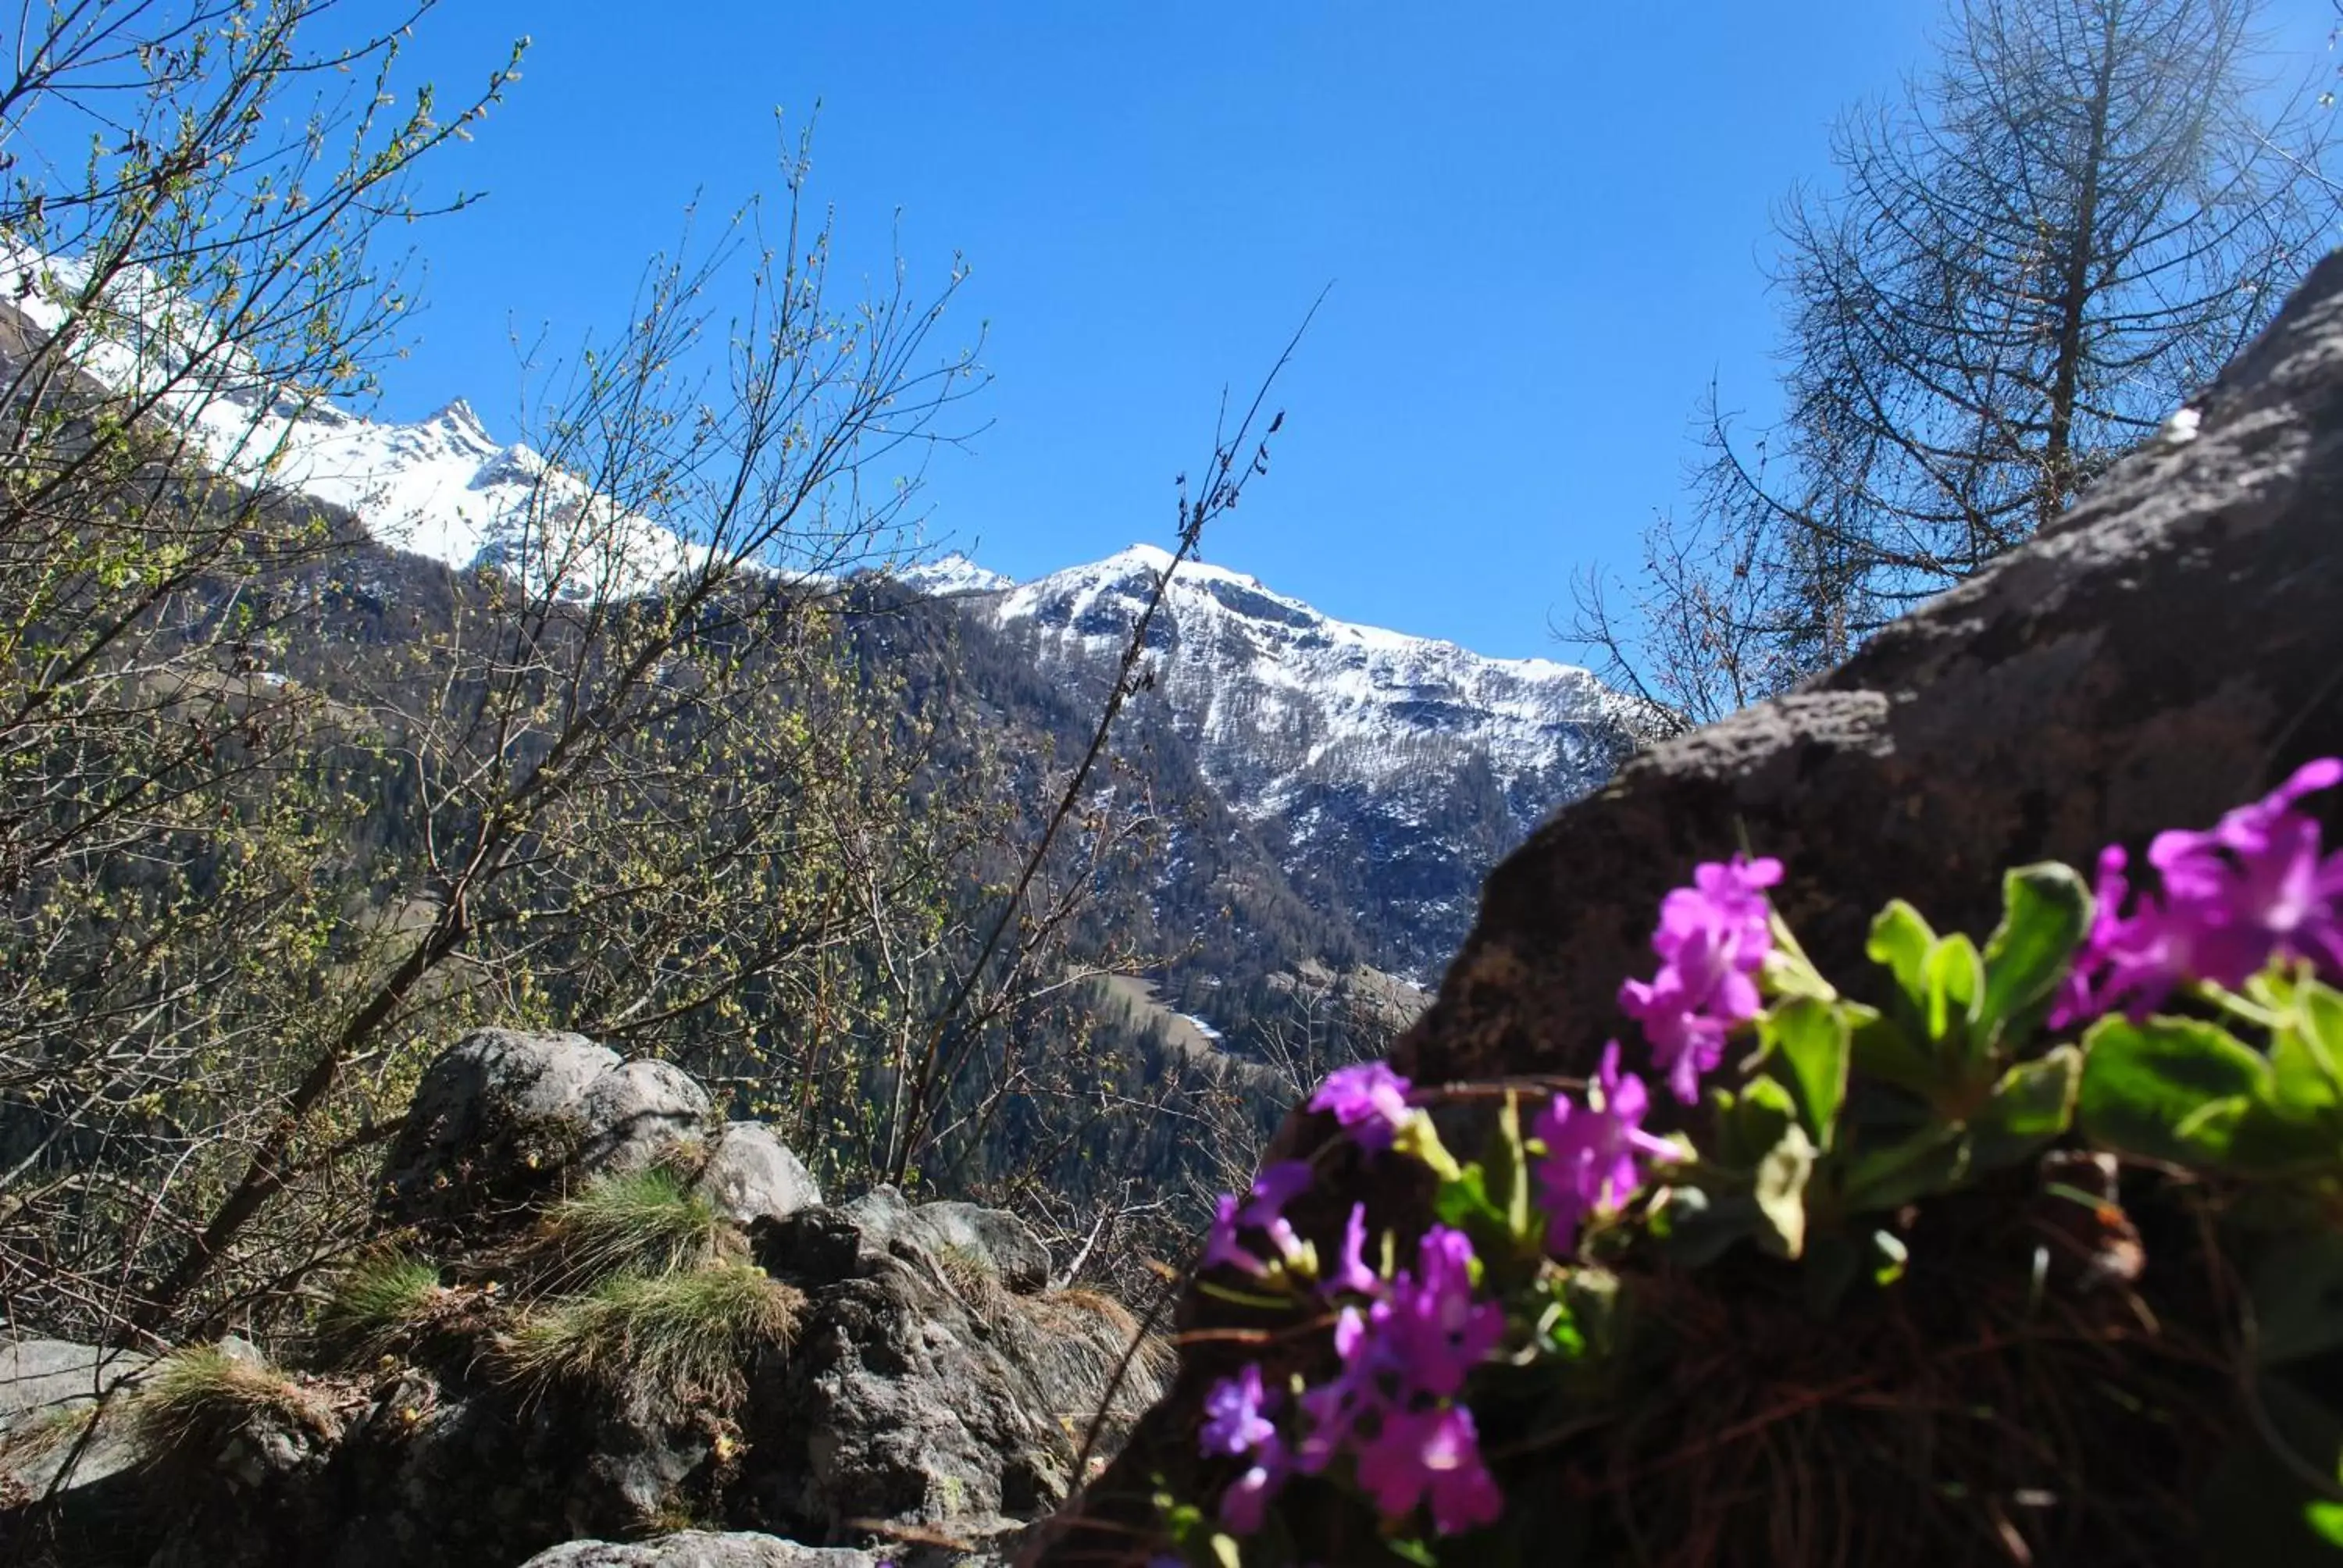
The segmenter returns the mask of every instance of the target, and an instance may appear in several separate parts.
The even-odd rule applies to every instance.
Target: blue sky
[[[413,354],[386,374],[385,412],[414,418],[465,394],[500,437],[517,436],[522,385],[511,334],[559,346],[620,318],[645,256],[673,241],[695,192],[718,209],[773,183],[776,106],[798,121],[819,103],[815,194],[835,206],[844,271],[880,271],[894,235],[914,278],[940,278],[958,251],[971,266],[951,339],[984,335],[983,430],[968,456],[942,453],[928,472],[930,527],[999,570],[1027,577],[1172,532],[1171,477],[1201,462],[1222,385],[1249,389],[1322,286],[1334,286],[1277,399],[1290,413],[1272,472],[1206,542],[1206,555],[1346,618],[1453,639],[1489,653],[1574,658],[1549,632],[1584,566],[1631,567],[1640,528],[1680,498],[1696,400],[1714,376],[1729,407],[1767,408],[1776,327],[1764,282],[1770,207],[1795,181],[1823,177],[1832,114],[1924,62],[1930,0],[1635,4],[897,4],[458,0],[422,28],[415,61],[454,90],[496,64],[513,35],[533,35],[523,82],[439,176],[492,193],[483,206],[416,232],[429,273]],[[2303,70],[2318,68],[2331,14],[2324,0],[2282,0],[2268,14],[2272,37]]]

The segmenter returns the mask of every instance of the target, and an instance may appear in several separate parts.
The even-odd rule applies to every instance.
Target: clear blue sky
[[[1639,528],[1679,498],[1695,402],[1714,375],[1729,407],[1767,407],[1776,327],[1764,284],[1770,206],[1797,180],[1823,176],[1832,114],[1923,62],[1932,0],[1639,4],[1041,4],[737,0],[456,0],[423,28],[415,59],[451,90],[493,65],[515,35],[534,36],[522,83],[441,175],[492,193],[485,206],[416,233],[429,270],[418,345],[386,376],[386,413],[413,418],[463,393],[501,437],[516,436],[520,387],[509,331],[563,344],[620,317],[645,256],[671,242],[695,190],[719,208],[772,181],[776,106],[799,118],[820,101],[814,178],[857,271],[881,266],[894,223],[914,277],[940,278],[956,250],[971,265],[953,341],[986,329],[985,430],[969,457],[943,454],[929,473],[931,527],[997,569],[1025,577],[1171,534],[1171,476],[1201,462],[1222,385],[1250,387],[1322,285],[1334,287],[1278,398],[1291,413],[1272,472],[1206,543],[1206,555],[1345,618],[1448,638],[1493,654],[1573,657],[1548,634],[1582,566],[1631,566]],[[2279,0],[2272,40],[2316,69],[2331,14],[2325,0]]]

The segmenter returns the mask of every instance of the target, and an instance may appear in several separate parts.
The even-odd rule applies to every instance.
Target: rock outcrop
[[[574,1541],[530,1558],[522,1568],[880,1568],[881,1560],[871,1553],[850,1548],[811,1548],[769,1535],[752,1533],[680,1532],[653,1542],[625,1543]]]
[[[284,1367],[239,1340],[154,1362],[42,1340],[0,1346],[0,1543],[27,1539],[56,1563],[207,1568],[643,1564],[647,1568],[857,1568],[1000,1563],[1026,1526],[1073,1491],[1095,1441],[1102,1455],[1161,1389],[1161,1352],[1117,1303],[1087,1292],[1049,1290],[1049,1249],[1015,1216],[960,1202],[911,1203],[888,1187],[830,1209],[798,1156],[759,1123],[715,1123],[701,1086],[666,1064],[628,1062],[578,1037],[486,1030],[466,1037],[432,1064],[383,1172],[377,1219],[408,1282],[399,1304],[278,1348]],[[667,1171],[633,1198],[672,1208],[706,1244],[659,1263],[606,1261],[590,1279],[563,1198],[656,1165]],[[687,1317],[615,1320],[679,1282]],[[763,1314],[736,1344],[709,1312],[744,1300]],[[679,1329],[730,1348],[714,1366]],[[77,1452],[52,1508],[32,1506]],[[91,1425],[89,1405],[122,1384]]]
[[[1394,1063],[1422,1082],[1585,1070],[1624,1022],[1614,1000],[1620,980],[1645,969],[1653,910],[1695,863],[1754,844],[1789,867],[1777,903],[1825,970],[1859,961],[1868,915],[1892,895],[1911,898],[1943,929],[1988,929],[1999,867],[2053,857],[2087,868],[2100,846],[2216,818],[2315,755],[2343,754],[2343,256],[2318,266],[2269,330],[2154,439],[2098,482],[2055,528],[1882,633],[1853,660],[1818,681],[1641,757],[1599,794],[1567,809],[1490,877],[1476,925],[1427,1013],[1397,1047]],[[1186,1357],[1176,1386],[1101,1483],[1052,1527],[1038,1564],[1136,1563],[1143,1554],[1156,1473],[1178,1480],[1192,1471],[1199,1398],[1237,1352],[1206,1340]],[[1334,1154],[1330,1189],[1287,1210],[1325,1245],[1353,1200],[1364,1198],[1377,1224],[1421,1225],[1403,1171],[1361,1170]],[[1328,1141],[1326,1122],[1296,1113],[1281,1131],[1276,1156],[1306,1156]],[[1183,1309],[1183,1328],[1225,1323],[1232,1309],[1197,1295]]]

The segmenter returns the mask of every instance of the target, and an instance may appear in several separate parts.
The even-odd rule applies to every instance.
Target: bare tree
[[[2303,95],[2273,121],[2260,116],[2254,0],[1957,0],[1937,37],[1938,62],[1893,99],[1851,110],[1835,129],[1831,188],[1794,194],[1779,217],[1787,333],[1782,421],[1754,443],[1742,440],[1713,388],[1705,408],[1707,457],[1696,475],[1697,523],[1654,529],[1636,609],[1645,638],[1633,638],[1584,592],[1580,633],[1643,666],[1687,665],[1653,693],[1704,717],[1839,661],[1873,629],[2040,529],[2255,334],[2331,237],[2336,202],[2321,171],[2327,131]]]

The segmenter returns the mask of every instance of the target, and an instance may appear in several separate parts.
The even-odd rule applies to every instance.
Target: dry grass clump
[[[323,1397],[266,1362],[217,1347],[200,1347],[178,1351],[150,1369],[127,1403],[128,1429],[135,1446],[150,1465],[186,1456],[198,1462],[207,1460],[230,1440],[261,1422],[273,1421],[303,1427],[329,1441],[340,1425],[330,1405]]]
[[[31,1465],[79,1442],[99,1415],[96,1403],[84,1402],[53,1408],[35,1414],[0,1432],[0,1470],[12,1470]]]
[[[1061,1419],[1081,1428],[1101,1413],[1109,1428],[1123,1430],[1161,1396],[1176,1360],[1170,1343],[1160,1336],[1143,1334],[1136,1319],[1117,1299],[1094,1291],[1071,1288],[1016,1301],[1015,1306],[1028,1325],[1027,1349],[1041,1368],[1043,1385],[1052,1392]]]
[[[528,1263],[548,1289],[570,1290],[622,1273],[658,1275],[697,1271],[727,1251],[732,1232],[712,1201],[676,1170],[663,1164],[638,1171],[602,1175],[546,1211],[529,1247]]]
[[[947,1242],[934,1249],[936,1263],[950,1291],[979,1321],[997,1332],[1015,1309],[1016,1300],[1002,1281],[995,1262],[984,1252]]]
[[[387,1251],[360,1260],[334,1282],[332,1292],[319,1313],[317,1331],[320,1341],[339,1354],[356,1359],[377,1356],[411,1339],[437,1315],[439,1304],[447,1294],[436,1264],[400,1252]]]
[[[746,1393],[746,1369],[759,1350],[789,1345],[806,1302],[803,1293],[745,1263],[717,1261],[695,1270],[662,1275],[626,1272],[606,1279],[585,1294],[551,1302],[525,1319],[502,1348],[502,1362],[512,1376],[540,1386],[558,1382],[588,1384],[646,1400],[703,1398],[728,1404]]]

